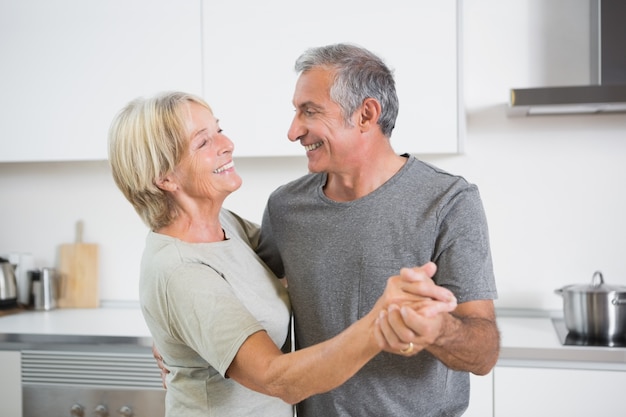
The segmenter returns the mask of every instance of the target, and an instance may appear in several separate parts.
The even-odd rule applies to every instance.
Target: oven
[[[21,363],[23,410],[23,417],[163,417],[165,412],[165,391],[162,386],[160,373],[149,346],[108,345],[96,344],[81,345],[55,345],[21,349]]]

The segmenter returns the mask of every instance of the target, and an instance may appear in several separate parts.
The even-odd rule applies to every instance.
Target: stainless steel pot
[[[563,297],[564,318],[567,329],[571,332],[583,337],[594,339],[607,340],[626,339],[626,286],[612,286],[604,283],[603,274],[597,270],[593,275],[591,285],[568,285],[554,291]]]

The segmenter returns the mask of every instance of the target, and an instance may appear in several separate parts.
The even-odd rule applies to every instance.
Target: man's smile
[[[317,143],[306,145],[304,145],[306,151],[312,151],[322,146],[322,142],[317,142]]]

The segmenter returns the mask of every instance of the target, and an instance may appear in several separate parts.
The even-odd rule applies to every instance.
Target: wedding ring
[[[409,344],[407,348],[399,351],[401,352],[399,353],[405,354],[409,354],[413,352],[414,346],[412,342],[409,342]]]

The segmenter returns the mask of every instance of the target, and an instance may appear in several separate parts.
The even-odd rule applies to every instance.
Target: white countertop
[[[498,323],[501,334],[501,349],[499,365],[519,366],[523,365],[534,366],[561,366],[556,362],[564,362],[563,367],[571,367],[571,362],[575,362],[579,368],[597,368],[621,370],[626,370],[626,348],[616,347],[584,346],[563,346],[554,327],[551,317],[498,317]]]
[[[55,309],[47,311],[24,311],[16,314],[0,317],[0,334],[26,334],[59,335],[102,336],[125,337],[151,337],[139,308],[96,308],[94,309]]]
[[[626,370],[626,348],[615,348],[584,346],[562,346],[550,317],[515,317],[498,315],[498,324],[501,334],[501,352],[498,364],[502,366],[555,366],[572,367],[572,363],[579,367],[584,368]],[[138,308],[117,308],[108,307],[93,309],[57,309],[49,311],[26,311],[16,314],[0,317],[0,335],[26,335],[55,336],[59,335],[97,337],[130,337],[146,339],[152,338]]]

